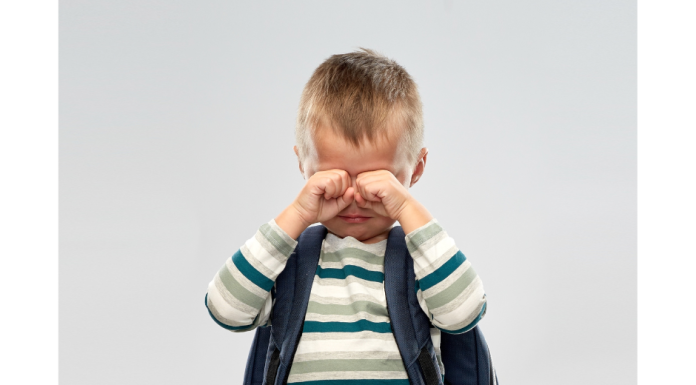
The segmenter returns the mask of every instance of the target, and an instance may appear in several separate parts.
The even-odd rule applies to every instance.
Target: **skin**
[[[422,148],[416,161],[410,160],[400,139],[401,130],[397,128],[388,130],[389,136],[378,138],[374,141],[364,140],[357,147],[336,133],[329,127],[319,126],[314,137],[314,151],[303,160],[299,159],[298,148],[293,147],[298,157],[300,171],[307,182],[294,201],[275,218],[277,225],[295,240],[311,224],[320,222],[332,233],[341,238],[349,236],[369,245],[386,239],[393,224],[398,220],[406,234],[432,221],[432,215],[407,190],[421,178],[424,171],[428,152],[426,148]]]

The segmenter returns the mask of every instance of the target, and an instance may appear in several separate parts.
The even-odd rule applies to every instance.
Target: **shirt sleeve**
[[[434,218],[428,223],[406,235],[406,241],[408,249],[414,261],[417,295],[421,307],[431,319],[432,324],[446,333],[459,334],[469,331],[482,319],[486,311],[486,297],[481,280],[472,267],[470,262],[456,246],[453,239],[449,236]]]
[[[235,332],[252,330],[258,326],[267,324],[273,304],[273,299],[271,293],[277,277],[284,269],[288,259],[298,243],[284,232],[273,219],[259,228],[254,236],[246,242],[232,257],[227,260],[209,284],[205,300],[210,315],[220,326]]]

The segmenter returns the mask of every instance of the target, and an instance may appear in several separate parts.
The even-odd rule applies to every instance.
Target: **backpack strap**
[[[442,384],[442,377],[430,335],[430,321],[419,305],[416,293],[413,260],[407,248],[403,229],[399,226],[395,226],[389,233],[385,255],[385,280],[384,284],[388,311],[394,336],[405,366],[411,385],[437,385]]]
[[[300,236],[294,252],[287,261],[285,268],[275,281],[276,293],[275,301],[271,317],[271,336],[268,346],[263,385],[281,385],[286,383],[300,337],[313,281],[320,256],[323,241],[328,230],[322,225],[307,228]]]
[[[461,334],[456,334],[442,333],[441,338],[441,345],[442,357],[445,368],[446,381],[448,384],[467,385],[497,385],[497,377],[492,364],[488,346],[479,326],[478,325],[466,332]]]
[[[256,328],[255,333],[248,356],[245,371],[243,385],[262,385],[266,360],[266,356],[270,340],[270,327],[266,326],[260,326]]]

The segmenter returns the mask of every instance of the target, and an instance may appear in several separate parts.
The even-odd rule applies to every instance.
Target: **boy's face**
[[[373,142],[363,139],[358,148],[328,127],[319,126],[313,138],[314,151],[307,155],[304,162],[300,162],[300,170],[306,180],[316,172],[337,169],[345,170],[351,177],[354,185],[357,176],[364,172],[379,170],[386,170],[391,172],[401,184],[407,188],[411,186],[419,179],[423,172],[428,151],[423,147],[417,160],[410,161],[406,146],[401,144],[400,135],[402,131],[398,129],[390,130],[390,138],[379,137]],[[386,239],[389,231],[396,220],[377,214],[373,210],[360,208],[355,201],[333,218],[321,223],[332,233],[340,237],[350,236],[367,243],[373,243]]]

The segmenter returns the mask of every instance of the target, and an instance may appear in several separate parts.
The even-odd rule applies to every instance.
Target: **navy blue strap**
[[[289,259],[285,269],[276,280],[276,301],[274,305],[272,322],[273,336],[280,351],[278,358],[279,363],[276,374],[274,384],[278,385],[286,383],[289,370],[294,357],[301,333],[314,277],[320,256],[323,241],[326,236],[327,230],[323,225],[308,227],[300,236],[294,253]]]
[[[477,324],[473,329],[461,334],[451,334],[443,332],[441,336],[441,347],[442,357],[445,368],[445,381],[447,384],[480,385],[484,385],[497,383],[496,375],[493,370],[488,347],[480,328]]]
[[[482,381],[479,382],[484,382],[484,379],[487,379],[487,383],[491,385],[495,384],[495,375],[493,371],[491,360],[490,353],[488,346],[481,330],[477,325],[475,328],[476,337],[478,344],[478,353],[477,357],[478,361],[479,377]]]
[[[244,377],[243,385],[259,385],[262,381],[265,367],[267,351],[270,340],[270,327],[261,326],[256,329],[255,334],[248,357]]]
[[[415,279],[413,260],[408,251],[405,241],[405,235],[400,225],[391,229],[388,239],[385,257],[385,280],[384,284],[388,311],[394,336],[412,385],[423,385],[442,384],[440,372],[436,364],[435,354],[430,335],[430,322],[427,316],[421,309],[416,296]]]

